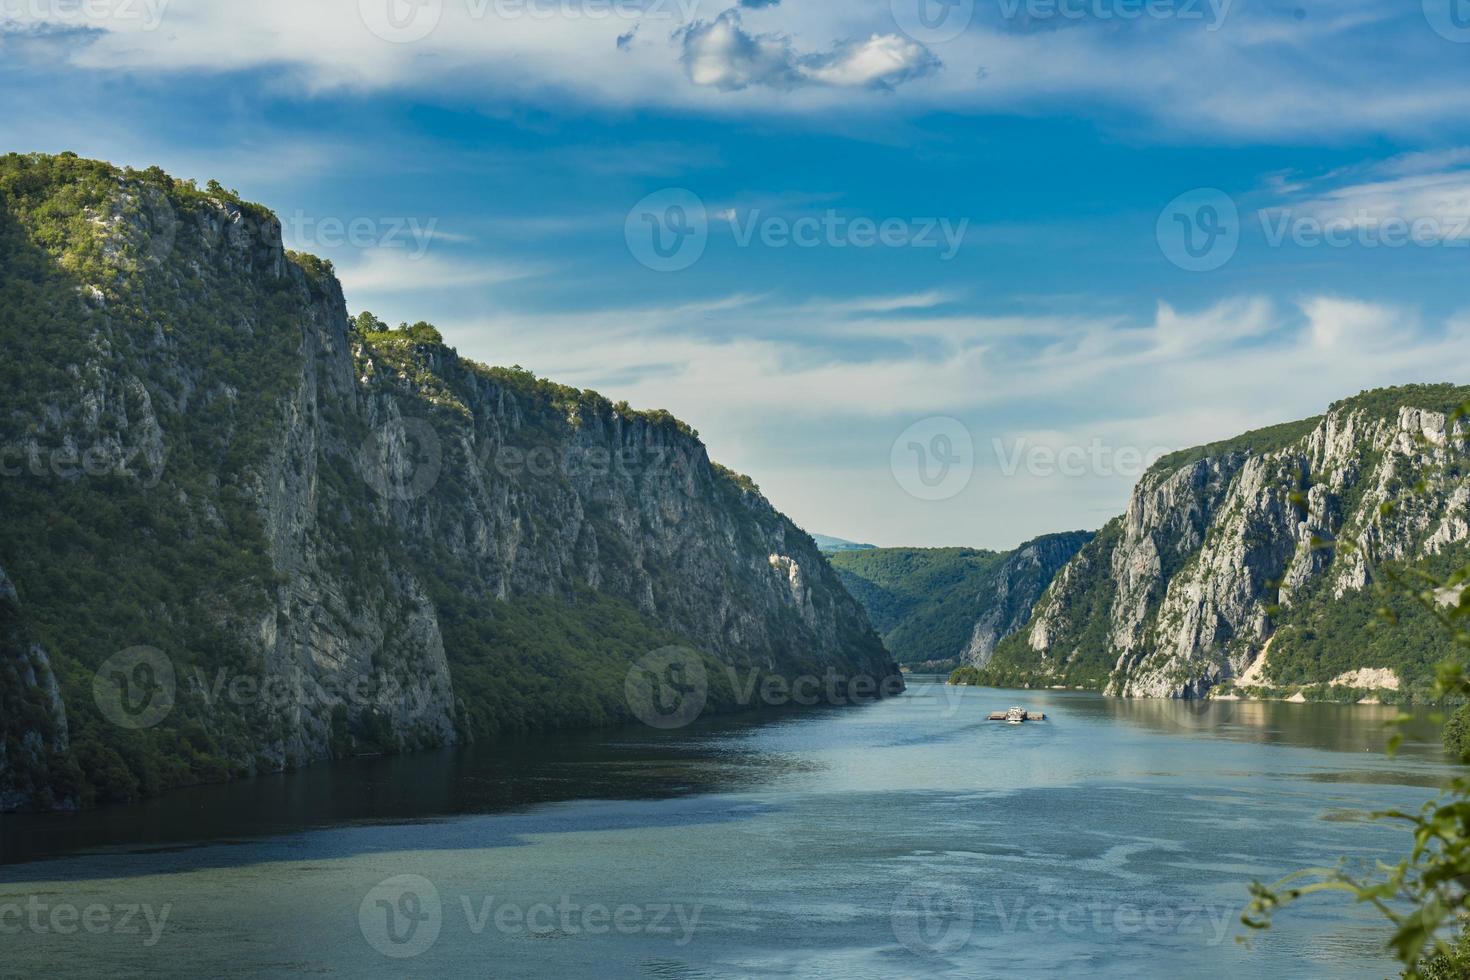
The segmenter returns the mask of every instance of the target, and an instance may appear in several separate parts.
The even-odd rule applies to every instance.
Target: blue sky
[[[12,96],[0,116],[0,149],[74,152],[222,183],[277,210],[290,243],[336,262],[354,311],[367,307],[389,321],[431,319],[464,354],[675,412],[701,430],[714,458],[752,475],[775,503],[808,529],[881,544],[1007,546],[1043,531],[1096,527],[1123,509],[1143,456],[1310,414],[1367,386],[1470,378],[1470,103],[1470,1],[1273,3],[1248,0],[862,0],[849,3],[665,0],[263,0],[248,4],[156,0],[0,0],[0,74]]]

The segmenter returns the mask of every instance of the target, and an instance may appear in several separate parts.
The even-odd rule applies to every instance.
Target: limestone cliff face
[[[1026,630],[1001,654],[1011,681],[1078,683],[1126,696],[1196,697],[1245,673],[1274,636],[1280,641],[1271,658],[1292,664],[1290,677],[1278,663],[1277,681],[1299,683],[1324,682],[1348,669],[1386,668],[1422,673],[1433,660],[1434,638],[1412,663],[1358,662],[1392,655],[1358,642],[1321,642],[1348,630],[1343,617],[1358,616],[1370,601],[1371,569],[1387,562],[1425,562],[1460,555],[1467,539],[1467,492],[1461,426],[1449,427],[1446,411],[1421,407],[1457,404],[1466,392],[1445,386],[1372,392],[1334,407],[1326,417],[1161,462],[1136,487],[1126,514],[1112,523],[1058,575]],[[1363,552],[1322,547],[1340,538],[1362,541]],[[1422,493],[1405,493],[1426,472],[1434,474]],[[1388,517],[1380,509],[1389,502],[1397,506]]]
[[[967,645],[960,657],[962,663],[977,667],[988,666],[999,642],[1024,627],[1037,600],[1056,575],[1091,537],[1087,532],[1047,535],[1027,543],[1007,555],[984,590],[977,596],[976,607],[980,610]]]
[[[834,672],[883,678],[897,672],[859,607],[847,594],[812,542],[745,480],[711,463],[695,432],[663,413],[639,413],[595,395],[463,360],[432,333],[358,329],[328,264],[284,251],[275,217],[226,193],[72,158],[0,157],[0,319],[5,322],[7,409],[0,421],[0,561],[14,580],[0,577],[0,693],[28,707],[0,730],[0,809],[126,800],[182,783],[294,766],[333,755],[437,746],[491,732],[628,720],[622,681],[636,658],[661,644],[686,644],[717,665],[781,674]],[[144,647],[152,675],[171,674],[173,701],[164,718],[145,726],[117,725],[89,681],[110,656]]]

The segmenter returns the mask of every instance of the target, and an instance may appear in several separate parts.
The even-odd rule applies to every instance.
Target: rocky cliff
[[[712,463],[693,430],[662,412],[643,412],[512,369],[490,368],[459,357],[428,324],[393,330],[367,314],[352,320],[329,264],[284,250],[275,216],[225,191],[65,156],[0,159],[0,331],[5,347],[0,453],[0,681],[6,712],[0,732],[0,807],[85,805],[349,753],[410,750],[501,731],[615,722],[632,717],[624,686],[631,664],[670,643],[694,648],[707,671],[711,711],[735,706],[738,673],[891,676],[896,668],[809,537],[771,507],[751,482]]]
[[[1162,459],[1136,486],[1126,514],[1112,522],[1058,574],[1025,629],[1001,645],[986,679],[997,683],[1086,685],[1125,696],[1196,697],[1242,685],[1333,696],[1425,690],[1436,663],[1451,652],[1448,639],[1419,607],[1379,588],[1385,576],[1416,566],[1449,569],[1467,556],[1467,478],[1463,424],[1448,422],[1452,411],[1470,397],[1470,390],[1445,385],[1374,391],[1332,406],[1326,415]],[[1379,626],[1384,605],[1400,620],[1394,629]],[[1334,548],[1338,540],[1362,544],[1360,549]]]
[[[30,637],[22,622],[16,589],[0,568],[0,812],[38,803],[49,807],[66,801],[56,799],[51,787],[51,775],[64,767],[69,745],[65,707],[56,678],[45,650]]]
[[[929,669],[987,665],[998,642],[1026,624],[1033,606],[1054,576],[1092,536],[1084,531],[1043,536],[1006,553],[959,548],[931,549],[902,548],[870,549],[833,554],[830,560],[850,592],[864,605],[889,649],[901,663]]]

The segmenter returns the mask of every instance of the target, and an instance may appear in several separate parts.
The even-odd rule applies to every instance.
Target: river
[[[870,706],[712,719],[675,731],[633,728],[500,740],[450,751],[353,762],[173,793],[140,805],[75,814],[0,816],[0,974],[7,975],[652,977],[1181,977],[1384,977],[1396,971],[1382,949],[1386,931],[1372,912],[1330,897],[1286,911],[1272,931],[1237,942],[1248,883],[1339,857],[1397,859],[1411,843],[1405,832],[1364,819],[1372,810],[1419,805],[1451,772],[1425,724],[1394,759],[1383,754],[1393,709],[1371,706],[1120,701],[1082,692],[957,689],[917,676],[904,696]],[[1048,713],[1050,720],[1015,726],[984,720],[1012,703]]]

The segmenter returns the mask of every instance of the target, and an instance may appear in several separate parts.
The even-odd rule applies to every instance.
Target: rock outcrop
[[[897,673],[861,608],[845,591],[811,539],[770,505],[751,482],[712,463],[693,430],[662,412],[642,412],[511,369],[489,368],[462,358],[427,325],[396,331],[368,316],[352,320],[329,264],[284,250],[275,216],[226,192],[68,156],[0,158],[0,319],[7,356],[0,370],[7,395],[0,421],[0,560],[15,582],[0,589],[0,694],[29,706],[21,718],[7,711],[0,757],[0,810],[133,799],[172,785],[286,768],[341,754],[420,749],[501,731],[628,721],[624,677],[642,654],[673,643],[691,647],[711,668],[710,710],[733,706],[721,668],[787,676],[833,672],[884,679]],[[122,654],[122,684],[141,663],[172,690],[162,719],[119,724],[91,679]]]
[[[67,717],[60,688],[45,650],[31,638],[23,625],[18,597],[13,584],[0,568],[0,812],[36,804],[51,807],[76,806],[75,791],[58,777],[69,748]]]
[[[993,666],[995,679],[1011,683],[1064,683],[1101,688],[1123,696],[1196,698],[1244,674],[1272,641],[1264,682],[1277,685],[1328,684],[1394,670],[1426,685],[1436,661],[1451,652],[1449,638],[1420,621],[1402,624],[1398,633],[1375,629],[1377,571],[1400,563],[1447,566],[1466,557],[1469,484],[1466,478],[1463,423],[1450,423],[1449,411],[1470,397],[1470,391],[1443,385],[1374,391],[1335,405],[1326,416],[1164,459],[1140,481],[1125,515],[1115,520],[1057,576],[1025,630],[1002,647]],[[1338,540],[1361,547],[1335,549]]]
[[[985,588],[976,595],[975,602],[979,615],[975,622],[969,641],[959,659],[965,666],[984,667],[989,664],[1000,641],[1020,630],[1028,622],[1031,610],[1059,570],[1065,566],[1093,536],[1085,532],[1072,532],[1045,536],[1026,543],[1006,555]]]

